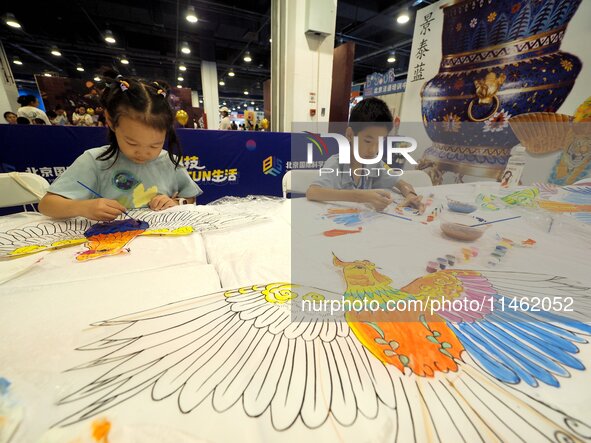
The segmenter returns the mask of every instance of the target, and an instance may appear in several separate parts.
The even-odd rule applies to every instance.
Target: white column
[[[272,0],[271,21],[272,25],[271,78],[271,115],[272,131],[291,131],[293,123],[306,123],[318,132],[327,127],[329,119],[330,97],[332,82],[332,68],[337,0]],[[312,108],[316,111],[314,117],[309,113]]]
[[[3,119],[2,115],[8,111],[16,112],[19,106],[17,102],[18,92],[8,59],[1,41],[0,42],[0,118],[2,118],[1,123],[6,123]]]
[[[219,100],[218,91],[217,68],[215,62],[207,61],[202,61],[201,64],[202,94],[204,111],[207,117],[207,121],[208,129],[218,129],[219,125]]]

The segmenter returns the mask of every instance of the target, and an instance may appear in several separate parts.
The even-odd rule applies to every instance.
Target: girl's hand
[[[81,201],[82,207],[81,215],[92,220],[105,221],[110,221],[115,219],[122,213],[126,211],[125,207],[115,200],[103,198],[96,199]]]
[[[411,192],[406,196],[404,201],[398,205],[401,207],[412,207],[416,208],[419,212],[419,214],[423,214],[425,210],[425,205],[422,201],[423,197],[415,194]]]
[[[363,191],[365,195],[364,196],[364,201],[372,206],[375,210],[380,211],[384,210],[386,207],[392,203],[392,198],[391,193],[385,190],[377,189],[379,190],[367,190]]]
[[[156,195],[149,203],[149,208],[155,211],[157,211],[177,206],[177,202],[171,198],[166,195]]]

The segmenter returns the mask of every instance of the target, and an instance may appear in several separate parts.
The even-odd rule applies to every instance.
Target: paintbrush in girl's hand
[[[99,198],[104,198],[104,197],[81,182],[79,181],[76,182],[79,184],[90,192],[94,195]],[[137,221],[137,220],[132,217],[125,211],[122,212],[126,215],[126,216],[132,220]]]

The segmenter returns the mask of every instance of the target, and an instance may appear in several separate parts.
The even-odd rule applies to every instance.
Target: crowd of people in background
[[[53,125],[60,126],[72,125],[75,126],[105,126],[105,117],[103,108],[100,105],[95,108],[87,108],[81,105],[76,108],[69,118],[65,109],[59,104],[53,109],[46,112],[39,108],[39,100],[33,95],[20,95],[17,101],[21,106],[16,112],[8,111],[3,114],[6,123],[11,124]]]

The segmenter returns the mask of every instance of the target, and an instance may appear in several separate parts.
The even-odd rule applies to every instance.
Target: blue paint
[[[84,233],[85,237],[89,238],[93,236],[103,234],[103,235],[124,232],[140,230],[146,230],[149,226],[148,222],[132,219],[126,219],[124,220],[116,220],[109,222],[98,223],[92,226]]]

